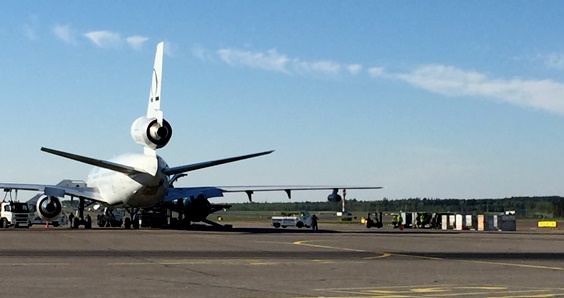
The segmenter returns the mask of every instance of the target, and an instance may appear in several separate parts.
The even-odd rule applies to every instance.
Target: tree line
[[[546,197],[515,197],[496,199],[451,199],[417,198],[390,200],[386,198],[376,201],[360,201],[355,199],[347,200],[345,206],[347,212],[373,212],[377,211],[390,212],[410,211],[441,212],[454,212],[468,214],[500,213],[506,211],[515,211],[517,216],[532,218],[560,218],[564,217],[564,197],[556,196],[548,196]],[[341,211],[342,204],[325,201],[321,202],[307,202],[288,202],[258,203],[254,202],[240,203],[236,203],[232,204],[231,211],[279,211],[283,212],[288,211],[306,210],[325,211]]]

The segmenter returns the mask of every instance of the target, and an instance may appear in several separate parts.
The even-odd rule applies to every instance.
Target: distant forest
[[[515,211],[517,216],[529,218],[564,218],[564,197],[556,196],[548,197],[515,197],[499,199],[438,199],[416,198],[393,200],[386,199],[375,201],[361,201],[354,199],[346,200],[346,212],[372,212],[379,211],[388,212],[411,211],[440,212],[455,212],[469,214],[500,213],[506,211]],[[341,203],[334,203],[326,201],[322,202],[309,202],[264,203],[235,203],[230,210],[235,211],[293,211],[304,210],[327,211],[341,211]]]

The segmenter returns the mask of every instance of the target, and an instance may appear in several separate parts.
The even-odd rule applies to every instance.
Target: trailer
[[[368,213],[366,220],[366,227],[369,228],[374,227],[378,228],[382,228],[383,227],[382,216],[382,212],[376,212],[374,213]]]

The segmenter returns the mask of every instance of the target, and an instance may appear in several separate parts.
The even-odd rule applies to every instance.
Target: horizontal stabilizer
[[[219,165],[256,157],[269,154],[275,151],[274,150],[262,152],[246,155],[228,158],[217,160],[209,161],[198,163],[180,166],[174,167],[170,167],[163,170],[163,173],[167,175],[172,175],[191,171],[205,168]]]
[[[87,157],[69,153],[48,148],[42,147],[41,150],[45,152],[60,156],[91,165],[103,168],[130,175],[133,174],[146,174],[146,172],[135,169],[129,166],[115,163],[108,161]]]

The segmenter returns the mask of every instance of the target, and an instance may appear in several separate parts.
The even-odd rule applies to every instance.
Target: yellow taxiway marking
[[[564,294],[564,289],[558,288],[551,288],[545,289],[521,287],[517,286],[467,286],[445,285],[420,285],[418,286],[395,286],[376,288],[363,287],[355,288],[338,288],[316,289],[316,291],[332,292],[342,294],[353,295],[348,297],[404,297],[451,297],[472,296],[498,298],[535,297],[553,297]]]
[[[307,241],[303,240],[305,241],[297,241],[293,242],[293,244],[298,245],[313,247],[321,248],[325,248],[329,249],[346,251],[363,252],[367,252],[369,251],[363,250],[354,249],[348,248],[338,247],[322,245],[307,243],[305,242],[310,242],[312,241]]]
[[[561,271],[564,270],[564,267],[545,266],[541,265],[522,264],[512,263],[499,262],[487,261],[483,261],[463,260],[459,260],[462,261],[476,263],[483,264],[496,265],[514,267],[528,268],[535,269],[553,270],[557,270]]]
[[[362,258],[367,260],[374,259],[385,258],[391,256],[391,254],[387,253],[383,253],[375,252],[364,250],[355,249],[340,247],[331,246],[315,244],[307,243],[312,241],[308,241],[302,240],[304,241],[296,241],[292,244],[299,245],[313,247],[330,249],[335,250],[347,251],[360,252],[373,253],[377,254],[381,254],[381,255],[370,257],[369,257]]]
[[[71,265],[70,263],[0,263],[0,266],[66,266]]]
[[[369,257],[363,258],[367,260],[372,259],[387,258],[385,257],[394,256],[392,255],[409,257],[432,260],[443,260],[463,262],[468,262],[482,264],[515,267],[535,269],[552,270],[564,271],[564,267],[548,266],[529,264],[523,264],[502,262],[488,261],[472,260],[456,259],[452,259],[437,257],[422,256],[415,254],[391,253],[382,252],[380,256]],[[308,243],[312,241],[296,241],[292,244],[298,245],[329,249],[345,251],[376,253],[377,252],[341,247],[339,247],[324,245]]]

